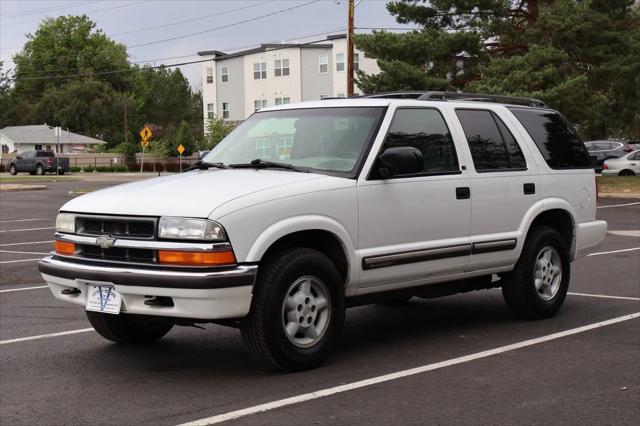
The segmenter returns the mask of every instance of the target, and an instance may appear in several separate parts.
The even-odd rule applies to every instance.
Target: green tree
[[[421,29],[404,34],[392,34],[382,31],[354,37],[356,44],[367,56],[377,58],[382,72],[377,75],[358,74],[358,83],[365,92],[411,89],[422,90],[457,89],[498,94],[538,97],[567,115],[588,139],[615,136],[640,137],[640,13],[638,4],[631,0],[432,0],[425,1],[396,1],[388,3],[388,9],[399,23],[414,23]]]
[[[11,124],[9,118],[12,103],[11,101],[12,93],[12,89],[8,72],[3,70],[3,63],[4,62],[0,61],[0,128],[3,128]]]
[[[184,156],[191,155],[197,148],[196,139],[193,131],[190,125],[187,121],[182,121],[176,130],[167,135],[166,136],[163,141],[164,152],[170,156],[178,156],[179,154],[177,150],[178,146],[182,145],[185,149]]]
[[[232,124],[225,123],[223,119],[216,119],[207,119],[207,125],[205,134],[203,142],[200,148],[202,150],[209,150],[216,146],[227,135],[235,128]]]

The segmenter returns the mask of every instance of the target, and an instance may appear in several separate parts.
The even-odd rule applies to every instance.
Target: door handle
[[[523,186],[523,191],[525,195],[530,195],[535,194],[535,184],[533,183],[524,183]]]
[[[456,190],[456,198],[459,199],[470,199],[470,188],[468,187],[457,187]]]

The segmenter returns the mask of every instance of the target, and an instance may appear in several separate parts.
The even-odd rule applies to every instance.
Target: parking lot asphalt
[[[205,330],[176,326],[162,341],[146,346],[122,346],[111,344],[92,331],[82,309],[55,300],[37,272],[36,260],[51,249],[55,213],[75,189],[96,189],[119,183],[121,179],[49,182],[47,191],[0,193],[0,425],[66,424],[177,424],[199,420],[205,423],[231,418],[230,424],[578,424],[638,424],[640,420],[640,318],[628,316],[640,312],[640,200],[601,199],[598,217],[608,221],[611,233],[592,255],[572,263],[571,293],[559,315],[549,320],[528,322],[514,319],[507,310],[498,289],[429,300],[415,298],[404,306],[365,306],[348,310],[343,339],[329,362],[317,370],[292,374],[280,374],[262,371],[251,360],[236,329],[206,324]]]

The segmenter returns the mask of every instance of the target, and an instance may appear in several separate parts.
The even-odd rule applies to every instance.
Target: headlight
[[[227,237],[224,228],[217,222],[205,219],[199,219],[172,217],[161,217],[159,221],[159,227],[158,234],[160,238],[171,239],[215,240],[216,241],[224,241]]]
[[[56,218],[56,231],[60,232],[69,233],[75,233],[75,217],[73,214],[63,213],[59,213]]]

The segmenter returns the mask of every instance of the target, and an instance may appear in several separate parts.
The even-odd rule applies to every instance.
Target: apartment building
[[[256,48],[234,53],[226,53],[214,50],[198,52],[201,57],[211,59],[202,63],[203,110],[205,120],[218,117],[228,121],[240,121],[245,119],[257,110],[269,106],[320,99],[327,97],[344,97],[347,93],[347,34],[327,36],[326,42],[314,44],[263,44]],[[379,69],[375,60],[365,56],[356,50],[354,57],[354,68],[363,70],[367,73],[378,73]]]

